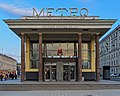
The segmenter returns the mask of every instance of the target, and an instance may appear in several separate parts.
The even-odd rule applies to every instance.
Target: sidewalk
[[[74,82],[73,81],[69,82],[59,82],[55,81],[51,82],[47,82],[29,81],[21,82],[19,77],[17,80],[10,80],[4,81],[0,81],[0,91],[34,91],[32,90],[37,91],[37,90],[41,91],[46,90],[44,91],[49,90],[105,90],[103,89],[107,90],[110,89],[108,90],[112,89],[116,90],[120,89],[120,82],[116,81],[104,80],[98,81],[100,82],[92,81],[86,81],[76,82],[78,81]]]
[[[21,80],[22,79],[18,78],[13,80],[11,79],[9,79],[5,81],[6,80],[0,81],[0,84],[22,84]]]
[[[61,91],[63,90],[59,90],[55,91],[0,91],[0,96],[120,96],[120,90],[67,90]]]
[[[76,81],[64,82],[50,81],[48,81],[44,82],[46,81],[41,82],[35,81],[29,81],[21,82],[21,80],[19,77],[16,81],[15,79],[13,80],[0,81],[0,84],[120,84],[120,81],[116,81],[106,80],[100,80],[99,82],[93,81],[79,81],[81,82]]]

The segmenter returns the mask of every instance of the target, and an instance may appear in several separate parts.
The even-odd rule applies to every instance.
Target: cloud
[[[25,16],[25,15],[29,16],[32,15],[32,9],[24,8],[17,8],[16,6],[3,3],[1,5],[0,3],[0,8],[5,11],[6,11],[15,15]]]

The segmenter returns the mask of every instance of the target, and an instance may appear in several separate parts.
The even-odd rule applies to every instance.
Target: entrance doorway
[[[68,75],[69,77],[68,73],[69,75],[68,69],[68,65],[64,65],[63,68],[63,79],[64,81],[68,81],[69,79],[69,78]]]
[[[44,76],[44,80],[47,81],[61,81],[59,80],[64,81],[75,81],[76,79],[76,64],[74,63],[60,63],[58,67],[57,64],[58,63],[48,63],[44,64],[44,74],[45,72]],[[62,64],[62,68],[60,66],[60,64]],[[62,70],[63,71],[59,71],[61,68]],[[58,68],[59,66],[60,68]]]
[[[110,80],[110,66],[103,66],[103,79]]]
[[[50,66],[46,65],[45,72],[45,80],[48,81],[50,80]]]
[[[52,75],[52,81],[56,81],[56,65],[52,65],[51,67],[52,73],[51,71]]]
[[[71,81],[75,81],[76,79],[76,66],[75,65],[71,65],[70,68],[70,79]]]
[[[44,69],[45,67],[44,72],[45,72],[44,79],[46,81],[56,81],[56,64],[52,64],[48,63],[46,65],[45,63]]]
[[[64,64],[63,69],[63,80],[66,81],[75,81],[76,79],[76,64],[74,63],[67,63],[69,64]]]

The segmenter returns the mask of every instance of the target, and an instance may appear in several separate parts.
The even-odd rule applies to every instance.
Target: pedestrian
[[[10,71],[9,78],[12,78],[12,73]]]
[[[14,76],[16,80],[17,78],[17,74],[15,72]]]
[[[13,80],[15,76],[14,77],[14,73],[12,73],[11,76],[12,80]]]
[[[1,71],[0,76],[1,82],[3,79],[3,73]]]
[[[6,80],[6,76],[5,75],[7,74],[3,73],[3,80]]]
[[[6,81],[8,78],[8,74],[6,72],[4,80]]]

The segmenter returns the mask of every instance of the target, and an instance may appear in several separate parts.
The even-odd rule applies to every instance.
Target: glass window
[[[47,43],[47,56],[53,56],[53,44],[51,43]]]
[[[30,58],[33,59],[38,59],[39,57],[39,52],[38,54],[39,50],[38,52],[39,47],[37,43],[32,43],[30,47]]]
[[[59,50],[63,52],[61,52],[62,54],[62,56],[74,56],[74,43],[69,43],[65,42],[67,43],[47,43],[47,55],[50,56],[58,56],[58,52]]]
[[[57,56],[57,52],[59,48],[60,44],[58,43],[53,43],[53,56]]]
[[[91,68],[90,63],[90,61],[88,60],[83,60],[82,63],[82,69],[90,69]]]
[[[64,56],[68,56],[68,49],[69,51],[68,47],[68,43],[61,43],[59,47],[59,49],[62,49],[63,55]]]
[[[68,52],[68,56],[74,56],[74,43],[68,43],[68,50],[67,48]]]
[[[91,59],[90,61],[91,57],[90,59],[91,55],[90,48],[90,44],[88,43],[83,43],[82,46],[82,68],[85,69],[90,69],[91,67],[91,61],[90,63]]]
[[[38,60],[30,60],[30,68],[36,68],[34,69],[38,68],[39,62]]]
[[[38,64],[39,54],[39,47],[38,43],[31,43],[30,46],[30,68],[38,68]]]

